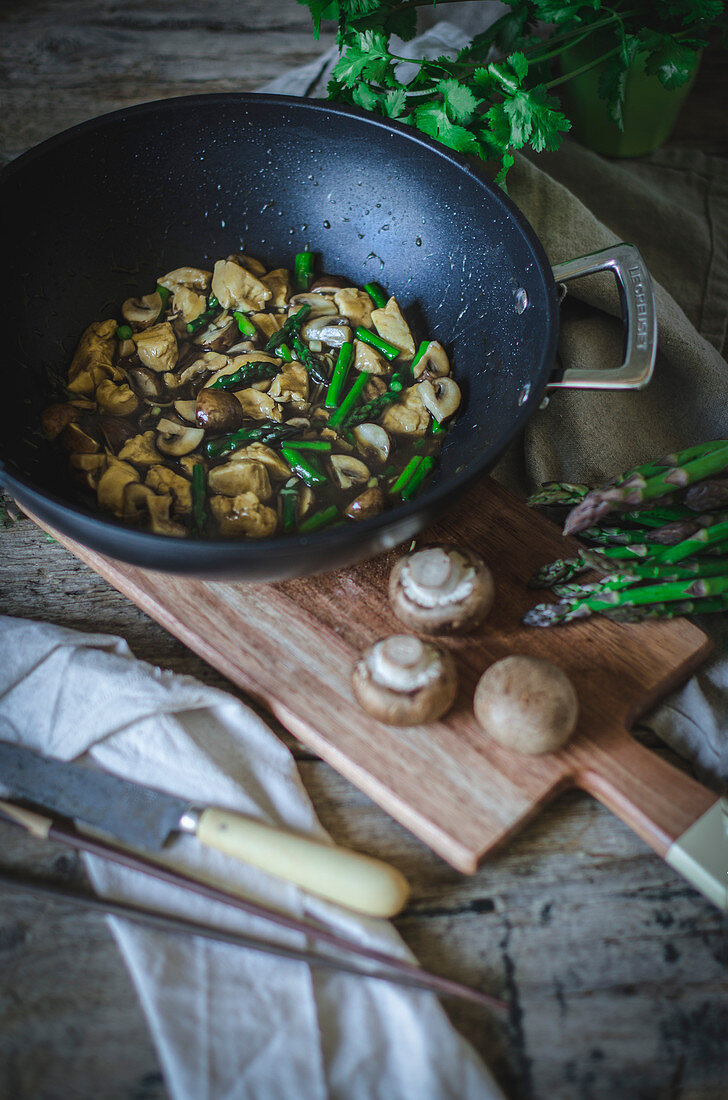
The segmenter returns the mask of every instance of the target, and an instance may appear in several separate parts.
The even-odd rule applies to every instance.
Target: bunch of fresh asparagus
[[[728,440],[715,440],[667,455],[655,462],[635,467],[616,479],[595,488],[565,483],[547,483],[527,501],[532,506],[570,507],[564,526],[564,534],[579,534],[587,545],[576,558],[560,559],[542,567],[529,582],[529,588],[550,588],[560,602],[539,604],[524,615],[524,623],[535,626],[554,626],[598,613],[619,621],[638,621],[728,610]]]

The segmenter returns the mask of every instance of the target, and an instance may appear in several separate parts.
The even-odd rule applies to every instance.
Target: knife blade
[[[367,915],[392,916],[403,908],[409,893],[409,885],[397,869],[373,857],[280,828],[228,810],[195,805],[182,798],[148,788],[76,763],[69,763],[13,743],[0,741],[0,783],[13,797],[27,800],[46,810],[107,833],[127,845],[147,851],[160,851],[174,832],[193,833],[201,843],[293,883],[310,892]]]

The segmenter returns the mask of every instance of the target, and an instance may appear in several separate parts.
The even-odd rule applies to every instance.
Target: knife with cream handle
[[[185,799],[159,792],[78,764],[61,761],[16,744],[0,741],[0,784],[14,797],[26,799],[42,808],[109,834],[129,846],[150,852],[159,851],[174,831],[194,834],[201,843],[290,882],[312,893],[369,916],[388,917],[398,913],[407,901],[409,886],[399,871],[380,860],[220,808],[195,806]]]

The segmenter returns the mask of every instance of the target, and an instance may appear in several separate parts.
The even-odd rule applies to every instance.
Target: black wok
[[[628,312],[628,362],[608,380],[602,371],[576,381],[593,386],[641,386],[648,380],[654,355],[654,325],[649,278],[634,250],[552,269],[533,230],[506,196],[456,155],[407,128],[349,108],[277,96],[223,94],[167,100],[116,112],[73,128],[26,153],[6,169],[0,182],[5,266],[3,388],[5,411],[0,447],[0,480],[19,502],[53,526],[103,554],[149,568],[210,577],[271,580],[334,568],[371,555],[413,537],[495,462],[540,402],[553,369],[558,329],[557,280],[609,266],[617,272]],[[396,294],[418,338],[439,339],[448,349],[464,398],[463,409],[447,438],[437,479],[418,499],[365,522],[313,534],[260,541],[174,539],[139,531],[77,504],[61,458],[38,434],[38,415],[48,400],[48,375],[64,375],[80,334],[91,321],[109,317],[124,298],[150,290],[159,274],[182,265],[210,266],[214,259],[245,248],[272,266],[290,266],[293,255],[307,245],[320,256],[320,271],[343,275],[360,285],[374,278]]]

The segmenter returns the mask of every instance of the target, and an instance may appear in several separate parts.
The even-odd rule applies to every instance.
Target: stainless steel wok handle
[[[549,383],[547,388],[620,389],[642,389],[649,383],[653,373],[657,342],[657,323],[654,293],[651,277],[637,248],[627,243],[618,243],[601,251],[555,265],[552,270],[556,283],[562,283],[601,271],[612,270],[617,280],[625,326],[624,361],[620,367],[611,369],[566,369],[560,379]]]

